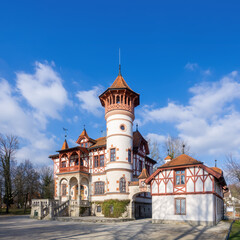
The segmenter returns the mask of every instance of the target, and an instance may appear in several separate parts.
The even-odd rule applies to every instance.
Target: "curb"
[[[229,238],[232,227],[232,226],[235,221],[236,220],[233,220],[228,231],[228,233],[225,239],[226,240],[230,239]]]

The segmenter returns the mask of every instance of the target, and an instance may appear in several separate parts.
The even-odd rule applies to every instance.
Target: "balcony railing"
[[[85,166],[81,166],[77,165],[76,166],[62,167],[60,167],[60,173],[72,172],[81,171],[89,173],[87,172],[89,172],[89,168]]]

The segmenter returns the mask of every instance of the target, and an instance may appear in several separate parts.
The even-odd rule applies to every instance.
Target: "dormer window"
[[[176,170],[175,173],[175,185],[184,185],[185,183],[185,170]]]

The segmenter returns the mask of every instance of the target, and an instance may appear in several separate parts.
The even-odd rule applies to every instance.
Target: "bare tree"
[[[49,167],[42,167],[41,171],[40,169],[41,188],[41,196],[42,198],[53,199],[54,195],[54,187],[53,174],[53,170]]]
[[[172,159],[184,153],[187,154],[191,153],[190,152],[190,147],[187,142],[182,139],[178,137],[176,137],[168,136],[164,143],[162,147],[163,147],[163,151],[165,154],[165,156],[169,155]]]
[[[162,160],[160,154],[160,145],[157,141],[153,141],[150,139],[148,139],[148,141],[150,156],[151,158],[158,162]]]
[[[231,153],[226,156],[226,171],[228,176],[227,177],[230,182],[235,183],[240,183],[240,161],[234,158],[232,154]]]
[[[27,204],[30,203],[33,197],[39,197],[41,189],[40,188],[40,177],[38,172],[34,169],[32,164],[29,160],[25,160],[24,162],[19,164],[16,170],[14,181],[15,188],[17,201],[19,206],[24,208],[24,213],[26,213]]]
[[[11,164],[14,158],[15,153],[18,148],[18,139],[17,137],[12,135],[8,135],[4,136],[0,134],[0,159],[4,182],[4,201],[6,205],[6,214],[7,212],[8,214],[10,205],[13,201],[12,192],[12,187],[11,174],[12,168]]]

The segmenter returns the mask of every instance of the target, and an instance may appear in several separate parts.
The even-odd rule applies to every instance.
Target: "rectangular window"
[[[61,167],[64,168],[66,167],[66,161],[62,161],[61,163]]]
[[[95,195],[105,194],[104,193],[104,182],[100,181],[101,182],[95,182]]]
[[[100,167],[103,167],[104,165],[104,155],[100,155]]]
[[[85,143],[85,147],[87,148],[88,147],[88,143]]]
[[[66,196],[66,191],[67,187],[66,189],[66,184],[62,184],[62,196]]]
[[[175,185],[184,185],[185,183],[185,170],[179,170],[175,171]]]
[[[115,161],[116,159],[115,147],[114,149],[110,149],[110,161]]]
[[[186,215],[186,199],[184,198],[176,198],[175,201],[175,215]]]
[[[94,156],[94,167],[97,168],[98,166],[98,156]]]
[[[142,172],[142,162],[143,161],[139,160],[139,172]]]
[[[128,162],[131,163],[131,151],[132,150],[128,149]]]

